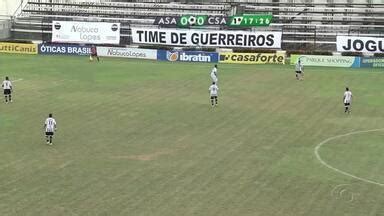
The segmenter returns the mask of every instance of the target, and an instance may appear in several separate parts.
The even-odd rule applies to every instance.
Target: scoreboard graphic
[[[238,27],[244,28],[245,27],[258,27],[258,26],[262,27],[269,26],[272,21],[272,15],[268,14],[252,14],[248,15],[224,16],[193,15],[175,16],[165,16],[156,18],[153,24],[166,27],[176,27],[185,28],[197,26],[195,27],[201,27],[213,25],[226,26],[235,28]]]

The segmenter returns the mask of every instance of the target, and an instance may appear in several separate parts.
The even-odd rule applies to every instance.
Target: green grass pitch
[[[219,65],[219,107],[210,108],[208,93],[212,64],[173,63],[103,58],[101,63],[89,63],[87,57],[7,55],[1,54],[0,59],[0,77],[10,76],[14,83],[14,102],[10,104],[0,103],[0,215],[66,216],[79,215],[184,216],[384,216],[384,186],[378,185],[384,182],[384,130],[353,134],[330,140],[318,149],[322,160],[342,172],[329,169],[317,159],[314,151],[318,144],[329,138],[350,132],[384,128],[384,74],[382,69],[357,69],[314,67],[305,67],[305,81],[295,81],[293,65]],[[43,134],[43,122],[51,111],[59,124],[53,146],[46,146]],[[354,95],[352,112],[349,116],[343,112],[342,95],[346,86],[350,87]],[[341,173],[345,171],[358,179]]]

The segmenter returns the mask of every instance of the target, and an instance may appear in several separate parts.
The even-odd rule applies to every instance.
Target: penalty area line
[[[316,145],[315,150],[314,148],[314,153],[318,161],[323,165],[332,170],[333,170],[338,173],[363,182],[372,184],[380,186],[384,186],[384,183],[377,182],[375,181],[360,177],[357,176],[341,170],[332,166],[326,162],[322,159],[319,153],[319,149],[325,144],[332,140],[357,134],[364,133],[380,131],[383,131],[384,129],[384,128],[380,128],[378,129],[374,129],[361,131],[357,131],[339,135],[331,137],[323,141]]]

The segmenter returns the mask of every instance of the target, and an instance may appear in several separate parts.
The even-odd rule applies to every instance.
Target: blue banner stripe
[[[219,60],[219,54],[215,52],[192,51],[176,51],[158,50],[157,55],[157,60],[163,61],[167,61],[176,62],[176,61],[183,62],[200,62],[213,63],[217,63]]]
[[[91,51],[90,49],[92,47],[90,46],[83,45],[85,46],[78,45],[58,44],[47,44],[43,43],[45,44],[39,44],[38,47],[38,52],[39,54],[43,54],[54,55],[52,54],[59,55],[89,55]]]

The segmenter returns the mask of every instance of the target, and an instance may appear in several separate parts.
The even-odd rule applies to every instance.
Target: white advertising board
[[[91,22],[84,22],[62,21],[52,21],[52,42],[69,43],[77,43],[100,44],[119,44],[120,40],[120,23]]]
[[[132,48],[112,47],[97,47],[97,52],[99,56],[112,57],[132,58],[141,59],[149,59],[156,60],[157,58],[157,50],[145,49]]]
[[[258,32],[242,31],[219,31],[172,29],[156,29],[136,28],[132,28],[132,37],[133,43],[142,44],[152,44],[176,46],[195,46],[218,47],[235,47],[258,48],[270,48],[277,49],[281,48],[281,32],[270,32],[262,31]]]
[[[342,52],[354,52],[373,53],[384,53],[384,37],[368,37],[348,36],[337,36],[337,51]]]

